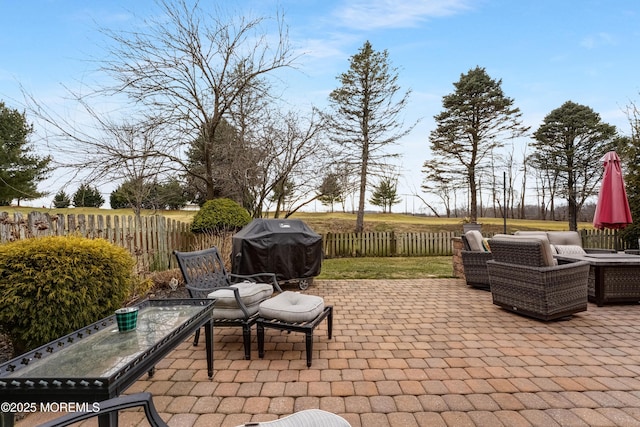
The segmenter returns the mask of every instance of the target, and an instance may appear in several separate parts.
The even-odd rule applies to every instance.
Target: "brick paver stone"
[[[240,328],[217,328],[214,332],[214,378],[208,379],[203,344],[193,348],[191,337],[156,365],[154,377],[143,376],[124,393],[151,392],[159,413],[172,427],[237,426],[249,421],[269,421],[304,409],[319,408],[343,415],[355,427],[534,426],[640,426],[640,309],[634,305],[588,306],[588,310],[561,321],[543,322],[500,309],[492,303],[491,293],[471,288],[461,279],[381,280],[316,280],[304,293],[322,296],[334,309],[334,339],[328,340],[324,322],[314,333],[313,366],[306,368],[304,335],[267,330],[265,359],[258,358],[254,328],[251,360],[245,360]],[[17,421],[16,427],[30,427],[59,414],[35,413]],[[137,423],[135,411],[122,415],[121,425]]]

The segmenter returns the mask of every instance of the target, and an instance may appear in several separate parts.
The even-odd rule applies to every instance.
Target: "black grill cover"
[[[252,274],[268,272],[276,273],[278,281],[310,278],[320,274],[323,256],[322,239],[320,235],[316,233],[301,220],[283,219],[255,219],[232,237],[232,272],[236,274]]]

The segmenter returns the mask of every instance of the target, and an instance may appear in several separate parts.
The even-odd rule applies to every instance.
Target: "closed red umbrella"
[[[621,229],[632,223],[632,219],[620,165],[620,159],[615,151],[610,151],[603,157],[604,167],[604,173],[593,222],[594,227],[598,229]]]

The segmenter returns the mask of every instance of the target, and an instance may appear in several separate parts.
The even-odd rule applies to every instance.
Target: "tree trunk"
[[[475,173],[473,170],[469,175],[469,183],[470,201],[469,214],[471,222],[477,222],[478,213],[477,212],[477,187],[475,177]]]
[[[362,155],[362,159],[360,177],[359,200],[356,222],[355,232],[363,232],[364,228],[364,214],[366,191],[367,177],[368,155],[368,142],[363,143]]]
[[[578,209],[574,193],[569,198],[568,206],[569,226],[569,231],[577,231],[577,219]]]

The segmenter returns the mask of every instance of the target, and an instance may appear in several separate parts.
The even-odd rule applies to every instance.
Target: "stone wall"
[[[453,255],[453,276],[457,278],[465,279],[464,270],[463,266],[462,261],[461,251],[463,250],[463,243],[461,237],[452,237]]]

